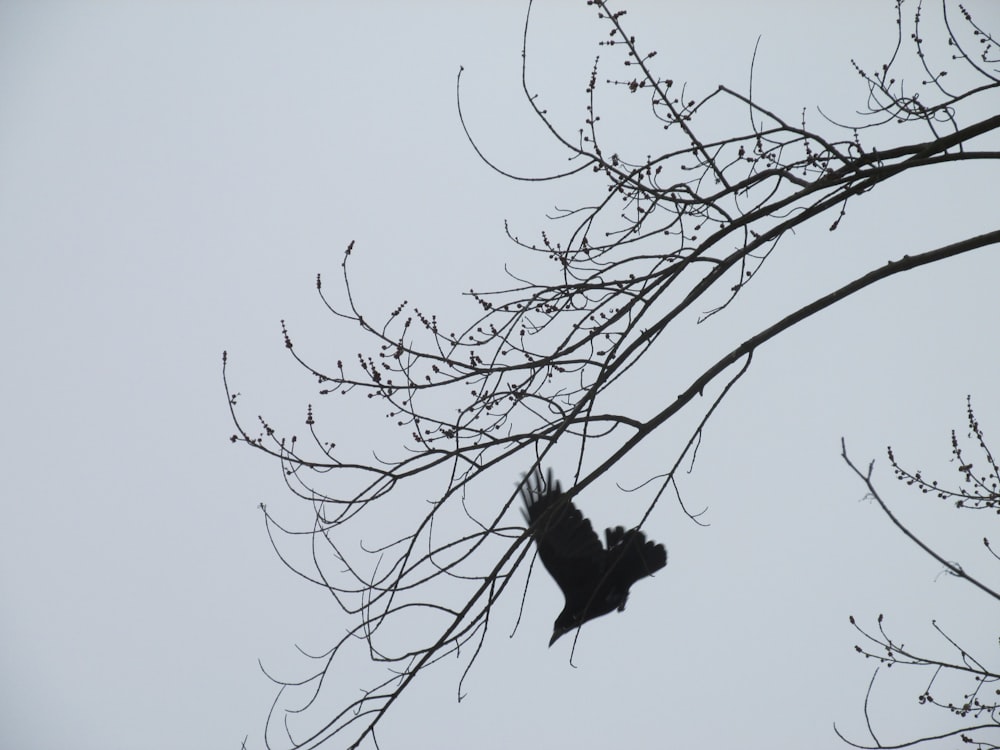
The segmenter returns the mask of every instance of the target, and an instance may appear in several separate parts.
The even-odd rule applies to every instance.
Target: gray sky
[[[256,662],[287,678],[307,673],[292,644],[322,652],[351,625],[318,591],[287,573],[268,544],[258,504],[296,514],[277,467],[227,440],[232,431],[221,382],[221,351],[227,348],[246,417],[262,412],[294,432],[316,390],[282,348],[278,320],[286,318],[303,350],[351,355],[362,345],[330,321],[313,292],[316,272],[334,282],[344,246],[356,239],[356,287],[370,310],[389,310],[404,297],[460,319],[470,311],[460,292],[504,284],[490,280],[524,260],[502,234],[504,219],[525,236],[545,227],[545,214],[588,197],[584,186],[515,184],[486,169],[464,139],[455,110],[455,77],[461,64],[467,120],[489,156],[515,173],[553,172],[566,164],[519,97],[522,3],[0,2],[0,305],[5,323],[0,557],[0,745],[14,748],[237,748],[246,734],[256,748],[274,691]],[[964,426],[964,397],[971,392],[987,434],[1000,434],[1000,396],[996,391],[997,253],[985,250],[892,279],[805,323],[764,349],[707,430],[694,473],[681,479],[686,501],[708,510],[709,529],[697,528],[673,504],[661,503],[646,529],[671,552],[667,569],[635,587],[627,611],[587,625],[570,667],[567,641],[546,649],[560,595],[543,574],[532,578],[522,623],[511,639],[521,592],[510,589],[459,703],[454,700],[464,660],[447,660],[419,678],[379,731],[382,747],[786,747],[840,748],[831,723],[864,741],[862,704],[872,665],[854,654],[849,613],[868,625],[884,611],[895,636],[946,653],[930,619],[972,646],[995,639],[995,613],[893,530],[838,458],[841,435],[859,462],[877,458],[880,486],[910,524],[972,570],[995,574],[979,543],[987,516],[963,519],[892,482],[883,454],[889,442],[909,464],[950,480],[948,430]],[[743,89],[757,36],[756,94],[792,119],[818,105],[847,119],[865,97],[850,57],[875,68],[893,42],[892,4],[796,2],[741,4],[709,0],[631,11],[632,30],[660,53],[662,70],[704,92],[721,82]],[[742,298],[739,316],[703,328],[630,392],[636,408],[690,379],[751,331],[884,261],[996,227],[996,178],[981,167],[958,166],[912,180],[885,199],[852,207],[838,233],[819,225],[787,241]],[[531,79],[557,121],[578,128],[595,42],[606,33],[582,2],[540,2],[531,37]],[[916,697],[929,675],[894,673],[880,683],[873,717],[886,744],[909,739],[922,728]],[[637,482],[672,462],[679,435],[660,435],[628,461]],[[582,496],[580,502],[597,527],[621,522],[640,500]],[[336,674],[339,687],[356,692],[369,679],[363,666]],[[364,447],[375,430],[356,420],[349,435]],[[505,500],[518,476],[497,476],[496,501]],[[993,7],[978,18],[996,30],[1000,16]]]

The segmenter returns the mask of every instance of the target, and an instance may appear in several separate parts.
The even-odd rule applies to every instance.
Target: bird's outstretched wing
[[[647,540],[643,532],[636,529],[625,530],[622,525],[605,531],[608,550],[609,568],[609,575],[614,578],[618,587],[626,589],[641,578],[650,575],[663,568],[667,562],[667,554],[664,546]]]
[[[537,545],[539,557],[568,600],[576,597],[581,587],[592,586],[604,571],[605,551],[589,520],[568,500],[562,496],[560,484],[554,480],[551,469],[544,478],[539,470],[524,480],[521,491],[525,504],[525,516]]]

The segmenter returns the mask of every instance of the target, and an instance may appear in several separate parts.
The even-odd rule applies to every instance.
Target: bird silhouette
[[[571,501],[563,496],[560,483],[554,480],[551,468],[543,478],[540,469],[525,477],[520,490],[525,506],[524,515],[544,566],[562,591],[565,598],[565,605],[555,621],[550,646],[560,637],[588,621],[616,610],[624,611],[630,587],[637,581],[663,568],[667,561],[667,552],[663,545],[648,541],[642,531],[619,526],[605,531],[606,548],[601,543],[590,522]]]

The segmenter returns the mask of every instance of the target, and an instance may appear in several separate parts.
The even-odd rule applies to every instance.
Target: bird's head
[[[563,635],[573,629],[573,627],[566,627],[556,624],[553,631],[549,644],[549,648]]]
[[[555,621],[553,627],[553,632],[549,644],[550,647],[563,635],[579,627],[583,621],[579,615],[572,612],[568,612],[564,610]]]

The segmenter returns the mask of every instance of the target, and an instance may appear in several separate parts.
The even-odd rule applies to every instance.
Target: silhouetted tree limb
[[[877,491],[872,480],[872,474],[874,467],[874,461],[870,462],[865,472],[861,471],[850,459],[847,454],[845,441],[842,437],[842,458],[857,476],[865,483],[868,490],[868,496],[875,500],[886,515],[899,530],[919,547],[943,566],[952,575],[958,578],[965,579],[991,597],[1000,601],[1000,594],[965,572],[961,566],[945,559],[919,538],[902,523],[890,510]]]
[[[876,735],[869,714],[869,699],[879,668],[873,675],[865,700],[865,717],[874,745],[859,744],[847,738],[835,727],[839,736],[854,747],[870,748],[911,747],[954,737],[981,750],[998,748],[997,739],[1000,734],[1000,691],[985,687],[1000,685],[1000,666],[988,666],[989,661],[977,658],[947,633],[937,620],[932,620],[933,628],[949,646],[953,657],[928,656],[890,636],[884,626],[884,615],[877,616],[877,632],[870,632],[861,627],[851,615],[850,622],[863,638],[863,645],[855,646],[856,651],[886,667],[899,666],[930,669],[930,680],[916,699],[920,705],[941,707],[953,721],[960,720],[960,726],[938,734],[922,736],[897,745],[883,744]],[[958,460],[958,470],[966,487],[944,488],[936,481],[926,481],[920,471],[910,472],[898,464],[891,448],[887,450],[896,478],[926,494],[935,494],[938,498],[953,501],[956,510],[994,508],[1000,500],[1000,471],[987,444],[969,398],[967,406],[968,436],[975,440],[987,469],[985,473],[973,474],[974,460],[969,460],[954,429],[951,438],[953,457]],[[977,577],[969,574],[964,565],[946,559],[899,520],[877,491],[873,478],[874,461],[863,471],[848,457],[845,443],[842,439],[842,458],[867,487],[867,496],[874,500],[896,528],[940,564],[951,576],[968,582],[995,604],[1000,601],[1000,593]],[[955,696],[954,680],[940,689],[946,694],[943,699],[934,685],[937,681],[948,674],[968,686],[959,698]],[[982,542],[992,552],[987,536]],[[1000,559],[993,552],[993,562]],[[977,723],[965,723],[970,718]]]

